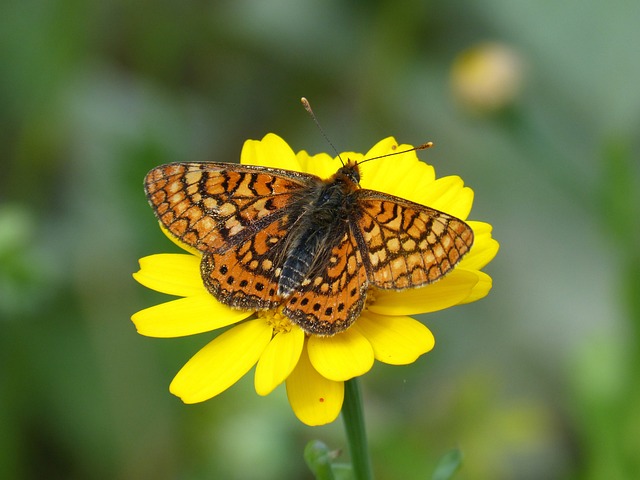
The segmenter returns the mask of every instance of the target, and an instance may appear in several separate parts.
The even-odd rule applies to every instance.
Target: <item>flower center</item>
[[[275,309],[257,311],[256,316],[265,320],[274,330],[273,334],[289,332],[293,326],[292,322],[285,316],[283,315],[282,311],[283,307],[281,306]]]

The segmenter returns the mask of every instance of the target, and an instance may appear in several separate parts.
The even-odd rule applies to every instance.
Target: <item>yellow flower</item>
[[[333,421],[340,414],[344,393],[344,381],[362,375],[371,369],[375,360],[394,365],[409,364],[434,347],[434,338],[429,329],[409,315],[436,311],[483,298],[491,289],[491,278],[480,270],[497,254],[498,244],[491,236],[491,225],[468,220],[476,238],[472,249],[448,275],[439,281],[421,288],[399,291],[370,290],[363,313],[349,329],[333,336],[309,335],[282,315],[279,309],[259,312],[233,309],[218,302],[204,287],[200,273],[200,252],[181,243],[163,229],[166,235],[188,253],[181,254],[157,254],[140,259],[140,270],[133,275],[136,280],[148,288],[180,298],[139,311],[131,317],[140,334],[155,337],[178,337],[210,331],[233,325],[215,338],[187,362],[171,382],[170,391],[189,404],[210,399],[233,385],[255,365],[255,388],[258,394],[267,395],[285,381],[289,401],[296,416],[307,425],[322,425]],[[433,167],[419,161],[414,151],[365,163],[361,167],[361,187],[393,194],[443,211],[465,220],[472,207],[473,193],[457,176],[436,179]],[[269,133],[260,141],[247,140],[242,150],[241,163],[303,171],[328,179],[340,167],[339,160],[324,154],[311,156],[303,151],[297,154],[278,136]],[[376,144],[366,155],[350,152],[341,154],[342,158],[356,161],[410,148],[389,137]]]

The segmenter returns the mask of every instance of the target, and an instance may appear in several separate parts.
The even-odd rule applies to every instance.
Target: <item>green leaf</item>
[[[463,456],[461,451],[457,448],[445,454],[440,460],[432,476],[432,480],[447,480],[451,479],[457,470],[461,467]]]

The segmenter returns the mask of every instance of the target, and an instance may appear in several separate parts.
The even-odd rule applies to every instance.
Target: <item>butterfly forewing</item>
[[[158,167],[150,171],[145,178],[145,189],[148,199],[161,223],[174,235],[183,242],[203,252],[208,252],[231,247],[277,219],[290,206],[292,194],[321,179],[307,174],[263,167],[245,166],[223,163],[178,163]]]
[[[360,216],[356,223],[362,235],[361,244],[367,267],[368,280],[376,287],[386,289],[402,289],[422,286],[434,282],[449,272],[469,250],[473,242],[473,231],[466,223],[455,217],[431,208],[379,192],[368,190],[359,190],[357,195],[360,207]]]

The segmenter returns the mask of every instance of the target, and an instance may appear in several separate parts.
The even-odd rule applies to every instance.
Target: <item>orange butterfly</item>
[[[400,290],[427,285],[445,276],[470,249],[474,238],[472,229],[462,220],[434,209],[388,194],[359,187],[360,174],[358,164],[349,160],[330,179],[324,180],[314,175],[281,169],[222,163],[177,163],[160,166],[150,171],[145,178],[145,191],[158,220],[179,240],[202,252],[201,273],[205,287],[222,303],[235,308],[254,310],[274,309],[282,305],[284,314],[308,333],[319,335],[333,335],[346,329],[357,319],[363,309],[368,288]]]

